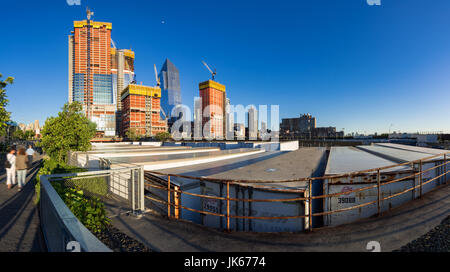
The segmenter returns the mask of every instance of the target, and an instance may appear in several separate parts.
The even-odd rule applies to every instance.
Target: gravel
[[[115,252],[150,252],[152,251],[140,242],[130,237],[122,232],[116,228],[112,226],[108,226],[105,230],[99,233],[95,233],[96,237],[104,244]]]
[[[419,238],[396,250],[393,252],[450,252],[450,216],[449,216],[441,222],[442,223],[435,228]]]

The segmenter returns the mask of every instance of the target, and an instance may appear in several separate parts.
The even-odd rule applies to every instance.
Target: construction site
[[[92,151],[71,153],[71,164],[88,168],[92,171],[123,169],[134,166],[143,170],[143,184],[134,187],[144,186],[141,198],[138,193],[134,194],[135,202],[133,211],[155,214],[182,222],[189,222],[217,230],[238,232],[295,233],[350,224],[382,214],[420,198],[427,193],[445,185],[448,180],[448,154],[443,150],[387,143],[348,147],[298,147],[298,142],[287,142],[267,148],[255,143],[242,144],[235,143],[237,148],[209,147],[188,146],[181,142],[170,146],[159,143],[113,144],[96,144]],[[127,188],[124,195],[128,202],[132,179],[125,178],[120,181],[109,181],[110,188]],[[145,231],[145,225],[140,223],[141,231]]]

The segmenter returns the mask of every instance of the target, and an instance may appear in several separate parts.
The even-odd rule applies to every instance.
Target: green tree
[[[82,105],[78,102],[74,102],[70,104],[66,103],[59,114],[58,112],[58,117],[51,117],[47,119],[41,132],[42,138],[40,144],[46,154],[51,158],[59,162],[65,162],[69,150],[76,151],[88,151],[91,147],[90,140],[95,136],[96,130],[96,124],[90,121],[84,115],[82,111]]]
[[[12,134],[12,138],[16,140],[23,140],[24,138],[24,132],[20,129],[15,130]]]
[[[143,136],[138,133],[137,132],[135,128],[130,128],[126,133],[126,137],[132,141],[136,141],[142,138],[142,137]]]
[[[35,132],[32,130],[28,130],[24,132],[24,136],[23,139],[28,141],[33,139],[35,135]]]
[[[13,83],[14,79],[13,77],[9,77],[5,80],[1,80],[3,76],[0,72],[0,131],[0,135],[5,135],[6,132],[7,122],[10,121],[10,112],[6,111],[6,107],[9,101],[7,98],[6,91],[6,86]]]
[[[158,133],[155,137],[158,141],[164,142],[171,138],[171,134],[168,132],[162,132]]]

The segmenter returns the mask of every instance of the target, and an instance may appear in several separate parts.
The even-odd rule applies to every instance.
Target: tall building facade
[[[88,20],[80,21],[74,21],[74,29],[69,37],[69,102],[79,101],[83,106],[83,110],[88,118],[97,124],[97,131],[104,136],[115,136],[116,132],[116,108],[114,101],[111,66],[111,38],[112,24],[105,22],[97,22],[93,21],[88,18]]]
[[[121,135],[120,129],[122,110],[121,93],[130,83],[134,82],[135,77],[134,66],[135,54],[132,50],[111,48],[111,68],[114,104],[116,105],[116,134]]]
[[[178,105],[182,103],[181,94],[180,82],[178,69],[175,66],[169,59],[166,59],[160,71],[159,77],[161,82],[161,90],[162,94],[161,103],[161,107],[165,115],[168,120],[169,124],[173,124],[179,116],[171,116],[172,110]]]
[[[249,140],[257,140],[258,134],[258,112],[255,106],[250,106],[248,110],[248,134]]]
[[[208,138],[223,139],[226,125],[225,122],[226,90],[225,86],[212,80],[208,80],[199,84],[199,90],[202,103],[202,110],[203,116],[202,120],[203,126],[203,136]]]
[[[121,93],[122,112],[121,125],[121,129],[122,135],[120,136],[126,137],[127,132],[131,129],[135,131],[137,134],[149,137],[154,136],[158,133],[167,131],[167,125],[165,121],[161,120],[160,115],[160,107],[161,89],[158,87],[152,87],[133,84],[129,84]]]

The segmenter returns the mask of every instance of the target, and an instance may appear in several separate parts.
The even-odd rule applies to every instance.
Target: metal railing
[[[64,252],[72,250],[68,247],[71,242],[75,242],[80,246],[79,250],[85,252],[112,252],[112,250],[107,247],[100,241],[77,219],[66,205],[52,186],[49,181],[50,176],[44,175],[40,177],[41,190],[40,188],[40,220],[44,238],[48,251],[53,252]]]
[[[333,214],[360,208],[376,204],[379,216],[381,213],[381,205],[382,201],[397,197],[411,191],[419,190],[419,198],[423,193],[422,188],[427,184],[438,179],[443,179],[445,184],[447,181],[447,175],[450,171],[447,171],[447,158],[450,152],[439,154],[417,160],[389,166],[342,174],[319,177],[312,177],[279,181],[255,180],[228,180],[215,178],[197,177],[182,175],[164,173],[153,171],[145,171],[145,186],[148,188],[153,188],[167,192],[167,201],[146,195],[145,197],[151,201],[165,205],[167,205],[167,216],[178,219],[181,209],[205,215],[209,215],[226,218],[226,229],[231,232],[230,221],[231,218],[268,220],[281,219],[299,219],[301,218],[305,220],[305,229],[313,231],[312,219],[315,217]],[[232,215],[230,211],[230,201],[251,202],[285,202],[304,201],[305,205],[305,214],[293,216],[248,216]],[[377,188],[377,199],[369,202],[340,209],[313,213],[312,208],[312,201],[316,199],[323,199],[365,191]],[[368,184],[375,183],[366,187],[348,191],[314,196],[312,194],[313,183],[322,180],[327,180],[350,177],[369,175],[376,175],[376,182],[372,181],[365,182]],[[226,185],[226,197],[222,197],[193,193],[181,190],[179,186],[174,185],[171,181],[171,177],[195,180],[202,182],[209,182],[218,183]],[[275,192],[302,193],[304,197],[281,199],[256,199],[234,198],[230,198],[230,185],[237,185]],[[194,209],[180,204],[181,194],[197,197],[203,199],[212,199],[226,202],[226,213],[218,213]],[[382,197],[381,190],[382,187],[402,181],[411,179],[414,178],[414,186],[386,197]],[[382,181],[381,175],[381,171],[396,168],[402,166],[412,166],[411,175]],[[307,189],[281,189],[276,186],[267,186],[276,182],[278,184],[282,183],[286,184],[304,181]],[[424,182],[423,175],[432,170],[442,168],[442,173]],[[441,163],[433,167],[423,170],[422,167],[427,162]],[[419,184],[415,185],[415,178],[418,177]],[[174,199],[173,204],[171,198],[172,194]],[[160,181],[155,183],[155,178]],[[415,171],[415,165],[419,167]],[[175,214],[170,213],[173,209]],[[166,177],[166,179],[159,178]]]
[[[63,186],[76,186],[80,187],[85,195],[99,197],[106,202],[106,200],[112,200],[116,204],[122,205],[134,214],[140,214],[145,211],[144,200],[144,171],[142,167],[131,167],[125,168],[86,172],[49,175],[44,175],[40,177],[41,186],[40,199],[40,204],[41,224],[47,246],[49,251],[63,252],[67,250],[68,243],[72,241],[79,243],[81,251],[93,252],[94,251],[111,251],[105,246],[91,233],[82,224],[73,214],[54,189],[50,182],[56,181],[63,182]]]

